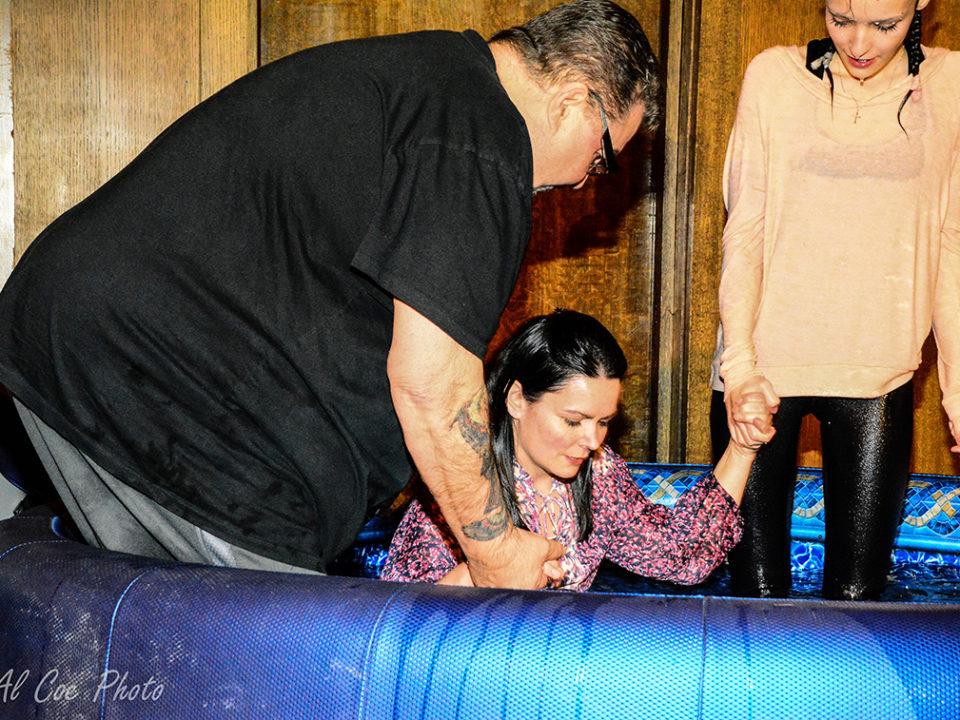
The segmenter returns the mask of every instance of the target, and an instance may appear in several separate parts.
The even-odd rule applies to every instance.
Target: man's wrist
[[[462,547],[468,565],[474,568],[480,568],[484,570],[493,569],[508,564],[510,551],[509,552],[510,541],[516,531],[515,526],[508,520],[496,535],[492,534],[485,539],[477,539],[465,534],[465,538]]]
[[[509,516],[505,508],[501,505],[490,512],[478,521],[462,526],[463,536],[472,542],[483,543],[494,541],[505,533],[511,525]]]

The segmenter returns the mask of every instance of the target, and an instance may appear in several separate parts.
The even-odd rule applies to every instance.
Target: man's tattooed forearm
[[[481,473],[489,482],[493,491],[497,486],[497,473],[491,448],[485,408],[485,391],[480,391],[467,403],[458,412],[454,422],[464,440],[479,457],[481,461]]]
[[[509,517],[504,507],[500,493],[498,476],[491,447],[485,409],[486,393],[482,389],[467,403],[459,411],[454,422],[464,440],[478,456],[481,462],[481,474],[488,482],[488,496],[483,519],[463,526],[463,532],[470,539],[482,541],[494,539],[503,533],[509,525]]]
[[[488,541],[496,538],[503,534],[509,524],[508,516],[505,509],[501,506],[495,513],[489,514],[481,520],[465,525],[462,528],[464,535],[471,540],[480,541]]]

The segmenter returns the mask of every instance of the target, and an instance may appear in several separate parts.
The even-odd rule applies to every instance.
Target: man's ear
[[[519,419],[523,415],[528,404],[523,395],[523,391],[521,383],[515,379],[508,390],[506,397],[506,408],[511,417],[515,420]]]
[[[548,94],[548,104],[547,108],[549,128],[555,133],[560,129],[564,121],[569,120],[574,111],[583,111],[584,104],[589,104],[589,88],[583,81],[565,81],[557,84],[551,88]]]

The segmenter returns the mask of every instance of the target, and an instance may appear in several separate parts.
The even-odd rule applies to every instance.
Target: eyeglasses
[[[588,92],[598,105],[602,124],[602,139],[601,146],[587,170],[588,175],[598,176],[616,172],[618,167],[615,157],[606,114],[601,98],[592,90]]]

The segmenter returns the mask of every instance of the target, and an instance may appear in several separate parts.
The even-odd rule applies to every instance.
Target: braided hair
[[[918,9],[915,13],[904,41],[904,47],[906,51],[908,60],[908,73],[913,79],[911,86],[906,93],[898,108],[897,119],[901,129],[906,134],[901,118],[902,112],[907,102],[914,93],[920,89],[919,72],[920,66],[925,58],[921,45],[922,23],[922,11]],[[828,66],[837,50],[830,37],[810,41],[807,46],[806,59],[806,66],[809,71],[821,79],[826,75],[830,83],[831,103],[834,96],[835,87],[833,75]]]
[[[914,92],[920,88],[919,79],[919,68],[925,57],[921,45],[922,17],[922,10],[916,10],[904,43],[908,58],[908,73],[913,79],[911,86],[906,93],[898,109],[898,123],[906,135],[906,132],[901,121],[901,113],[907,102]]]

